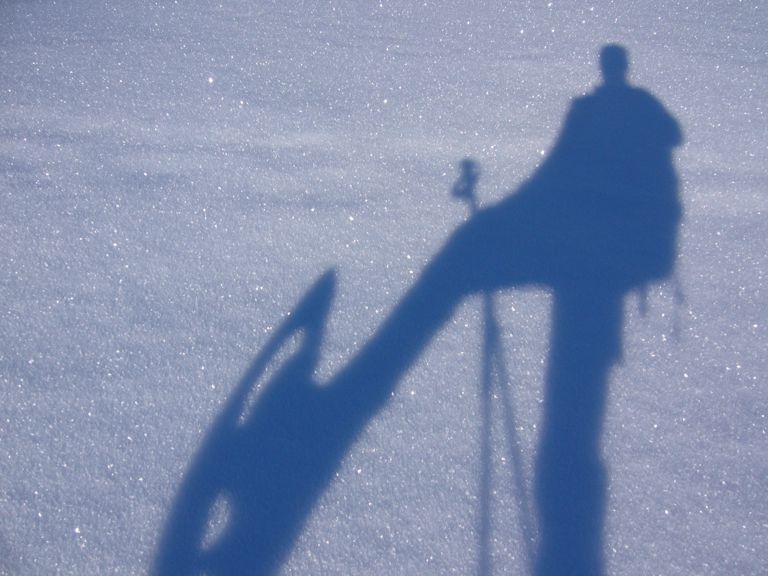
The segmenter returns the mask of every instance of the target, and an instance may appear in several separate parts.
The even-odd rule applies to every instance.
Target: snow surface
[[[764,574],[768,559],[768,405],[763,377],[768,370],[767,263],[768,5],[758,0],[667,1],[570,3],[541,1],[468,3],[452,1],[180,2],[4,0],[0,6],[0,329],[0,574],[145,574],[155,561],[183,479],[228,398],[277,327],[321,273],[335,268],[338,278],[315,378],[325,382],[351,361],[468,211],[449,194],[461,158],[473,157],[481,167],[478,195],[486,206],[514,192],[551,149],[571,100],[598,82],[597,51],[607,42],[622,43],[632,55],[632,79],[658,97],[681,123],[687,144],[676,154],[685,213],[675,280],[651,287],[645,317],[635,296],[627,298],[622,362],[612,373],[602,445],[609,476],[604,558],[608,574]],[[481,448],[481,297],[468,298],[405,377],[347,454],[282,563],[281,574],[477,574],[479,563]],[[533,460],[543,398],[552,298],[546,291],[525,288],[496,295],[527,492],[532,490]],[[502,413],[495,407],[490,565],[495,573],[526,573],[527,553]],[[212,523],[227,521],[226,503],[215,507]]]

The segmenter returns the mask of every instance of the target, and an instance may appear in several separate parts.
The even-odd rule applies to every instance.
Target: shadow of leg
[[[540,526],[540,546],[537,561],[537,576],[573,575],[596,576],[603,574],[602,532],[604,519],[605,470],[601,461],[600,440],[608,375],[620,349],[621,299],[613,294],[590,294],[586,296],[556,294],[554,328],[546,394],[544,423],[537,457],[536,494]]]

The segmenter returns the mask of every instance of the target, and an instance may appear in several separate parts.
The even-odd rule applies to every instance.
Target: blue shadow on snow
[[[606,477],[600,454],[600,440],[609,370],[622,356],[623,301],[628,293],[667,278],[673,271],[681,209],[672,152],[683,140],[678,123],[650,93],[627,83],[628,57],[624,48],[610,44],[601,50],[602,85],[573,102],[554,147],[539,169],[516,192],[492,207],[477,210],[448,240],[370,340],[331,381],[320,385],[313,376],[337,282],[332,269],[319,278],[262,350],[216,420],[184,478],[162,536],[154,566],[154,574],[270,574],[279,570],[315,505],[363,428],[386,404],[399,381],[465,297],[479,292],[486,295],[485,329],[494,327],[493,291],[534,285],[552,291],[554,307],[543,421],[536,458],[533,504],[538,532],[530,569],[538,576],[604,574],[602,540]],[[477,173],[469,160],[458,192],[472,199]],[[293,340],[298,342],[296,351],[265,378],[280,349]],[[218,533],[209,535],[209,517],[220,506],[225,520]],[[488,552],[481,550],[478,573],[492,573]],[[268,380],[250,405],[254,387],[262,379]],[[486,339],[487,346],[500,346],[492,329]],[[479,527],[482,550],[484,527]]]

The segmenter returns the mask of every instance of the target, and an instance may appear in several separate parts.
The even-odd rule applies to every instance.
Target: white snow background
[[[322,1],[169,1],[2,0],[0,12],[0,574],[144,574],[149,570],[181,480],[221,407],[273,330],[320,274],[335,267],[339,280],[317,377],[327,379],[352,358],[468,211],[449,195],[458,160],[470,156],[481,165],[479,196],[485,206],[514,191],[552,146],[570,102],[598,82],[597,53],[606,42],[620,42],[631,52],[633,81],[655,94],[681,123],[687,143],[676,154],[685,211],[677,269],[685,301],[676,304],[674,281],[652,287],[647,315],[639,315],[637,298],[627,298],[623,363],[613,370],[603,444],[610,482],[604,550],[609,575],[759,575],[768,564],[767,256],[768,4],[759,0],[546,2]],[[441,332],[349,453],[282,567],[282,574],[469,574],[477,569],[481,299],[469,298]],[[550,321],[550,294],[529,289],[497,295],[525,465],[525,481],[530,488]],[[494,573],[524,573],[525,562],[509,461],[499,432],[493,506]]]

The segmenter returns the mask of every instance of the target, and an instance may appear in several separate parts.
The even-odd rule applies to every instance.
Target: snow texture
[[[660,575],[763,575],[768,561],[768,403],[764,379],[768,368],[768,143],[768,4],[757,0],[548,2],[266,1],[255,2],[3,0],[0,9],[0,562],[1,575],[230,573],[323,574],[552,574],[563,561],[590,573]],[[630,192],[665,191],[673,200],[650,209],[635,197],[620,225],[569,189],[608,179]],[[627,48],[631,81],[645,96],[600,99],[599,51],[611,42]],[[611,149],[595,135],[644,132],[658,144]],[[595,149],[607,156],[631,149],[627,164],[588,161],[576,151]],[[545,389],[571,380],[596,386],[559,399]],[[584,411],[562,430],[552,426],[575,406]],[[578,542],[567,540],[581,513],[586,523]],[[552,460],[569,461],[567,474],[555,474]],[[555,500],[560,488],[585,506]],[[546,549],[560,537],[564,558]],[[630,119],[625,132],[617,129],[616,116]]]

